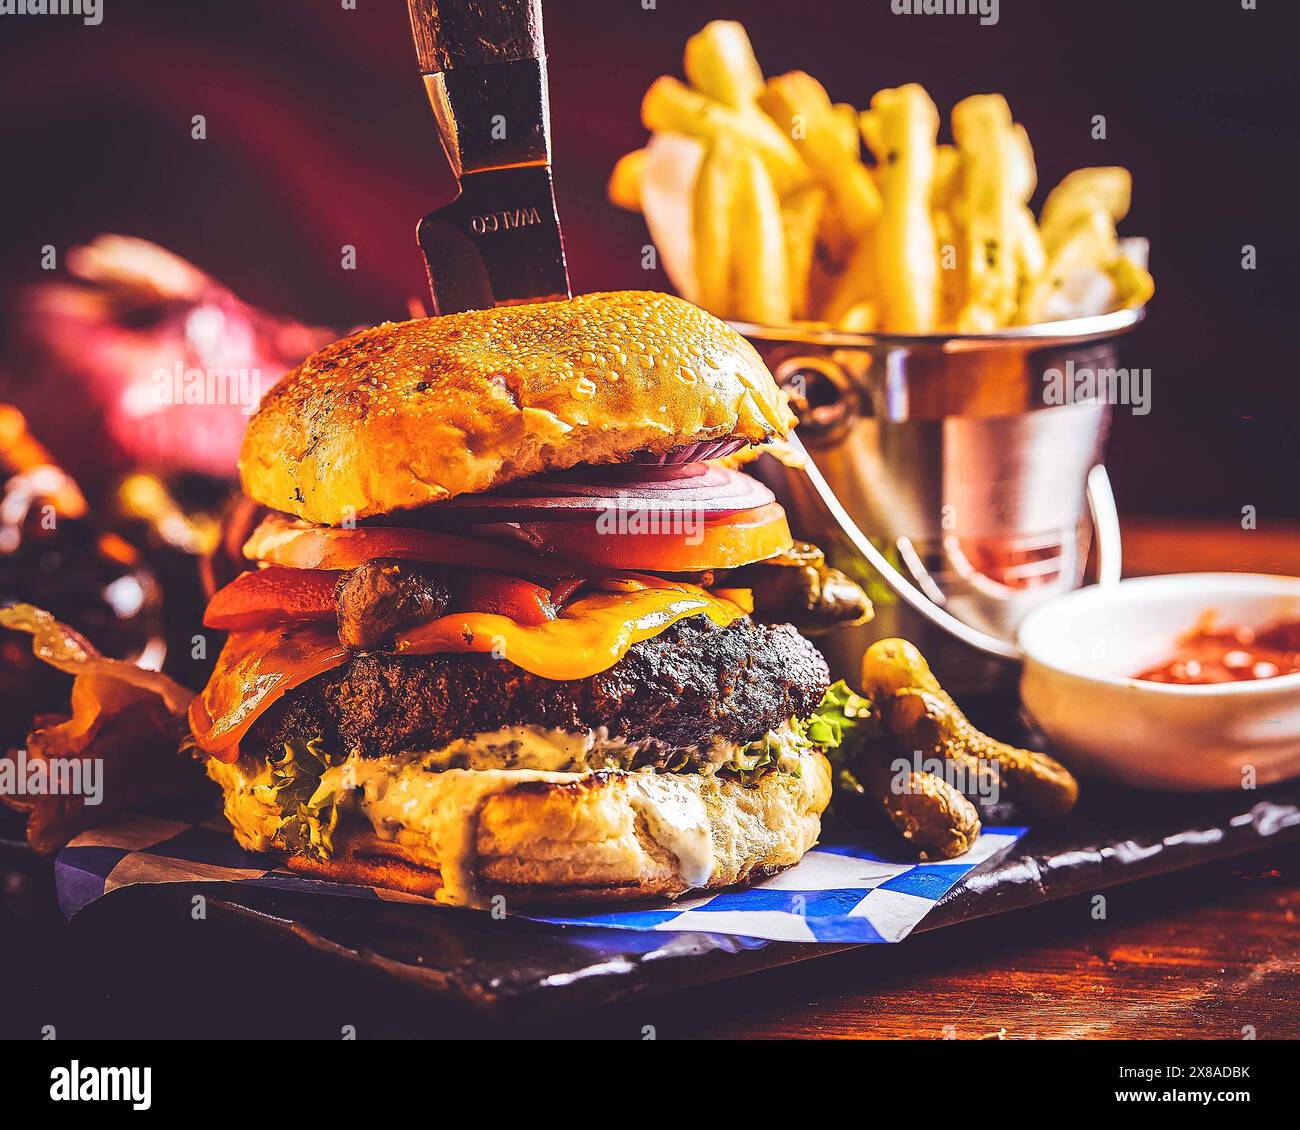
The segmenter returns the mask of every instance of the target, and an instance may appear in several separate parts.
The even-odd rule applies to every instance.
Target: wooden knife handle
[[[483,65],[544,58],[541,0],[406,0],[421,73],[430,74]]]

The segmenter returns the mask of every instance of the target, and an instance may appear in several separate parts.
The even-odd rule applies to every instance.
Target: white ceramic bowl
[[[1078,590],[1034,610],[1022,624],[1018,638],[1025,657],[1021,686],[1023,703],[1063,761],[1079,770],[1132,785],[1169,790],[1241,789],[1246,768],[1252,767],[1259,787],[1300,774],[1300,673],[1264,680],[1193,686],[1138,681],[1130,675],[1168,659],[1179,637],[1196,627],[1202,614],[1211,610],[1222,623],[1262,627],[1280,619],[1300,618],[1300,578],[1252,574],[1204,573],[1146,577]]]

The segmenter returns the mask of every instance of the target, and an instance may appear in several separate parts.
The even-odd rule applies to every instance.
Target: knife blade
[[[451,201],[427,214],[417,226],[417,241],[425,259],[436,314],[571,297],[551,172],[549,101],[540,0],[407,0],[416,54],[445,154],[456,180],[457,194]]]

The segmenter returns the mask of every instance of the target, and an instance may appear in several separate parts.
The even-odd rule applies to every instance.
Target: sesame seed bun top
[[[735,439],[758,444],[787,433],[795,418],[754,348],[722,321],[679,299],[649,291],[595,293],[564,301],[498,308],[376,326],[341,340],[312,355],[271,390],[250,423],[241,449],[240,470],[246,494],[265,505],[322,525],[390,513],[574,465],[623,462],[639,452],[659,454],[690,443]]]

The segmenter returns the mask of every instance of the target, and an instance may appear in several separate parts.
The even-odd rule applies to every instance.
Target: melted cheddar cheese
[[[521,625],[503,616],[484,613],[460,613],[446,616],[397,635],[396,653],[414,655],[448,652],[486,652],[542,677],[557,680],[581,680],[611,668],[635,643],[654,637],[679,620],[701,613],[723,628],[744,614],[739,606],[691,585],[666,583],[629,593],[598,593],[578,599],[553,620],[539,625]]]

